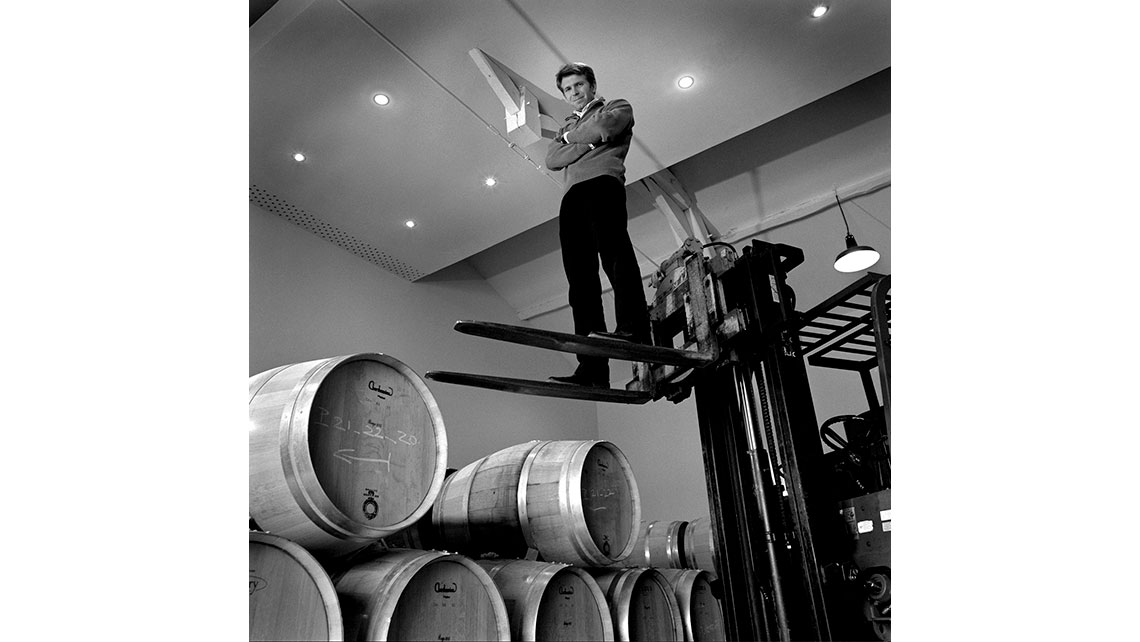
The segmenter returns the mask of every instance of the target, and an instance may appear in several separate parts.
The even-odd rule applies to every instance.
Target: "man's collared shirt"
[[[591,109],[595,104],[600,102],[604,102],[604,98],[599,95],[589,102],[582,110],[578,111],[577,110],[573,111],[574,115],[581,119],[583,115]]]

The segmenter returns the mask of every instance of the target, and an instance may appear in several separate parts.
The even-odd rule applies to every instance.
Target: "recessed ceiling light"
[[[404,225],[409,228],[413,228],[417,225],[416,224],[414,220],[409,220],[405,221]]]
[[[384,106],[390,104],[390,98],[386,95],[381,93],[377,93],[373,98],[373,100],[377,105]]]
[[[492,187],[497,184],[497,180],[493,176],[489,176],[484,179],[484,184],[488,187]]]
[[[302,162],[306,159],[305,155],[299,152],[293,154],[293,159],[297,162]]]
[[[827,5],[822,5],[816,5],[812,12],[812,18],[820,18],[828,12],[829,8]]]
[[[693,86],[695,82],[694,77],[686,75],[682,77],[678,80],[678,86],[683,89],[687,89]]]

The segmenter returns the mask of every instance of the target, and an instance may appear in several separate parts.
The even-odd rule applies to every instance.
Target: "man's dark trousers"
[[[586,335],[595,331],[605,332],[606,328],[599,271],[599,261],[614,290],[616,325],[616,332],[628,332],[642,342],[649,342],[649,319],[640,272],[628,232],[625,187],[617,177],[603,175],[571,186],[563,196],[559,214],[559,230],[564,268],[569,286],[569,301],[572,311],[575,334]],[[607,368],[607,359],[578,355],[579,369],[594,372]]]

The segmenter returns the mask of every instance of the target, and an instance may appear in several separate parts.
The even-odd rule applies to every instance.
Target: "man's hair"
[[[592,87],[596,87],[596,80],[594,72],[592,68],[584,63],[576,62],[563,65],[556,74],[556,85],[561,95],[562,91],[561,82],[563,78],[572,75],[584,75],[587,81]]]

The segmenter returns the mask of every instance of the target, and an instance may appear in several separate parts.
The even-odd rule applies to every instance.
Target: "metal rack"
[[[798,330],[801,348],[809,365],[859,372],[870,409],[877,408],[880,404],[870,371],[878,366],[883,407],[889,442],[890,430],[890,385],[891,317],[890,276],[869,272],[866,275],[802,315]]]

